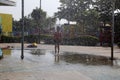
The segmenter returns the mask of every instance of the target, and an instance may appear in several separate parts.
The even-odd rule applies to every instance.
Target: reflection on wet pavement
[[[86,54],[80,54],[72,53],[74,54],[66,53],[65,54],[61,56],[61,59],[69,63],[77,64],[78,63],[89,65],[111,65],[112,64],[112,60],[111,62],[110,58],[101,56],[90,55]]]
[[[5,55],[11,55],[11,49],[3,49],[2,51],[4,54]]]
[[[110,66],[117,65],[115,64],[120,65],[118,64],[116,63],[119,63],[119,59],[117,59],[113,61],[110,60],[110,57],[98,56],[94,55],[82,54],[67,52],[62,52],[62,54],[58,55],[54,54],[56,53],[50,52],[49,56],[49,58],[51,54],[51,58],[52,57],[56,59],[53,61],[57,62],[62,61],[73,64],[77,64],[81,63],[79,64],[93,65],[109,65]],[[41,50],[37,49],[35,50],[31,50],[31,54],[34,55],[39,55],[37,56],[44,55],[49,55],[47,54],[46,54],[45,50]]]
[[[60,55],[55,55],[55,60],[53,60],[57,63],[59,63],[60,59]]]
[[[36,49],[32,49],[34,50],[31,50],[31,54],[36,55],[45,55],[45,50]]]
[[[25,50],[25,54],[26,60],[34,62],[47,61],[50,63],[56,62],[60,62],[74,64],[78,64],[93,65],[99,65],[97,66],[102,65],[107,65],[109,66],[114,65],[119,66],[120,60],[118,59],[117,59],[113,61],[111,61],[109,57],[99,56],[93,55],[83,54],[68,52],[63,52],[59,55],[54,55],[56,54],[52,51],[43,50],[37,49],[34,49],[30,50]],[[3,50],[4,56],[14,57],[14,58],[19,56],[21,55],[16,53],[19,52],[20,54],[20,50],[12,50],[8,49],[10,50]]]
[[[118,59],[117,59],[112,62],[111,61],[108,57],[99,56],[91,55],[77,53],[65,52],[61,52],[60,55],[54,55],[56,54],[52,51],[46,50],[41,50],[37,49],[35,50],[31,49],[33,50],[24,50],[25,54],[25,59],[23,60],[20,59],[21,52],[20,50],[16,50],[4,51],[4,58],[0,60],[0,73],[9,72],[42,72],[40,71],[49,72],[59,72],[57,73],[69,71],[74,72],[81,73],[89,77],[93,80],[120,80],[119,75],[120,77],[120,60]]]

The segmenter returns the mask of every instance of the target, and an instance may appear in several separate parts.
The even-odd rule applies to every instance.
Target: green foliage
[[[61,43],[63,45],[74,45],[87,46],[94,46],[99,42],[98,38],[97,38],[93,36],[85,35],[87,36],[80,36],[75,38],[69,39],[71,38],[64,38]],[[45,44],[54,44],[53,37],[52,35],[41,35],[41,40],[45,42]]]
[[[48,27],[51,28],[55,25],[56,21],[56,18],[54,17],[49,17],[45,20],[44,27],[44,28]]]
[[[4,43],[20,43],[21,42],[21,38],[20,37],[16,37],[6,36],[1,36],[1,42]]]
[[[46,12],[39,8],[37,8],[33,10],[31,14],[32,19],[36,22],[37,26],[38,27],[43,28],[44,26],[44,25],[46,18]]]
[[[53,36],[49,35],[45,35],[41,34],[40,36],[38,35],[33,35],[25,36],[25,42],[29,43],[33,43],[38,41],[39,37],[40,39],[40,40],[44,42],[46,44],[53,44]]]
[[[85,35],[87,36],[80,36],[75,38],[69,39],[63,39],[63,44],[66,45],[74,45],[87,46],[95,46],[98,42],[99,41],[98,38],[97,38],[93,36]]]
[[[52,35],[41,35],[41,40],[44,41],[45,44],[54,44],[53,37]]]
[[[83,33],[91,30],[91,32],[97,31],[98,30],[98,26],[97,22],[98,24],[98,19],[99,15],[96,9],[95,7],[94,9],[94,4],[96,3],[92,0],[60,0],[61,4],[59,8],[58,8],[59,10],[56,14],[55,12],[55,16],[59,18],[60,19],[65,19],[69,21],[76,21],[78,25],[80,25],[82,28]]]
[[[69,21],[75,21],[81,25],[83,25],[80,27],[83,27],[83,33],[84,31],[89,32],[87,31],[91,32],[94,32],[98,30],[99,24],[101,22],[105,23],[104,24],[108,23],[112,24],[112,15],[113,3],[115,3],[115,11],[119,11],[115,14],[119,14],[120,13],[119,9],[120,11],[120,1],[118,0],[60,0],[61,4],[59,8],[58,8],[59,10],[56,14],[55,12],[55,16],[60,19],[65,19]]]
[[[117,45],[120,49],[120,42],[118,42]]]
[[[29,43],[34,42],[38,42],[39,44],[40,40],[40,37],[39,37],[40,35],[41,34],[45,32],[41,32],[44,30],[53,28],[56,22],[56,18],[54,17],[47,17],[47,13],[41,9],[39,8],[37,8],[33,10],[32,13],[29,14],[28,17],[24,17],[24,26],[24,31],[29,33],[28,35],[30,35],[30,36],[24,36],[26,37],[25,40],[27,42],[31,42]],[[23,20],[21,19],[18,21],[13,21],[13,33],[20,32],[22,31],[22,22]],[[32,34],[31,33],[32,31],[34,33],[36,30],[37,35],[39,35],[39,36],[36,36],[35,38],[32,36],[31,35],[34,35]],[[32,37],[33,40],[31,40]]]
[[[25,42],[30,43],[32,43],[37,42],[38,36],[32,35],[27,36],[23,37],[25,38]]]
[[[38,35],[33,35],[25,36],[25,41],[28,42],[32,43],[37,41],[38,38],[42,39],[40,40],[43,41],[47,40],[50,39],[54,38],[50,35],[41,34],[40,36]]]
[[[74,45],[87,46],[94,46],[99,42],[98,38],[97,38],[93,36],[85,35],[87,36],[80,36],[75,38],[69,39],[71,38],[64,38],[61,43],[63,45]],[[53,37],[54,36],[48,35],[41,35],[42,42],[43,40],[45,43],[46,44],[54,44]]]
[[[116,43],[120,42],[120,13],[117,13],[115,16],[115,41]]]
[[[81,36],[74,38],[70,39],[68,38],[64,38],[61,44],[64,45],[73,45],[88,46],[95,46],[98,42],[98,38],[97,38],[93,36],[85,35],[87,36]],[[41,42],[42,41],[46,44],[54,44],[53,36],[51,35],[39,35],[41,36],[37,35],[32,35],[28,36],[25,36],[25,42],[28,43],[32,43],[37,42],[37,39],[40,38],[41,38]],[[2,43],[20,43],[21,42],[21,38],[20,37],[16,37],[2,36],[1,39]]]

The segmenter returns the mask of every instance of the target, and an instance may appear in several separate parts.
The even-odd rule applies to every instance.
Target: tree
[[[39,31],[39,35],[40,37],[40,32],[44,26],[45,21],[46,17],[46,12],[45,12],[41,9],[40,8],[36,8],[36,10],[35,8],[31,14],[31,16],[36,23],[37,25],[37,27]],[[39,41],[37,42],[40,43],[40,38],[38,36]]]
[[[60,0],[61,4],[59,8],[58,8],[59,10],[56,14],[55,12],[55,16],[60,19],[62,19],[62,18],[67,20],[70,21],[75,21],[79,24],[83,26],[80,27],[83,27],[83,31],[85,31],[87,28],[88,32],[90,29],[92,32],[93,28],[94,30],[96,29],[97,31],[97,27],[95,26],[99,26],[98,24],[99,22],[103,22],[105,26],[106,23],[108,23],[112,24],[112,13],[113,3],[115,3],[115,12],[117,9],[116,18],[117,16],[120,12],[120,1],[118,0]],[[118,17],[117,20],[119,20]]]
[[[24,31],[29,33],[29,35],[34,35],[31,33],[35,33],[36,36],[36,32],[37,34],[38,32],[37,37],[38,35],[37,42],[40,43],[40,34],[45,30],[48,28],[50,28],[55,25],[56,21],[56,18],[54,17],[49,17],[45,16],[48,14],[46,12],[39,8],[37,8],[33,10],[32,13],[30,13],[27,17],[26,15],[23,19],[24,19]],[[14,21],[13,24],[14,31],[19,32],[23,31],[21,29],[23,28],[21,27],[22,25],[21,26],[22,19],[21,19],[18,21]]]
[[[44,25],[48,27],[46,28],[50,28],[54,27],[54,26],[56,22],[56,18],[54,17],[48,17],[46,20]]]
[[[61,4],[62,5],[58,8],[59,10],[56,14],[55,12],[55,16],[59,18],[59,19],[63,18],[69,21],[76,21],[77,23],[77,24],[81,25],[82,28],[83,26],[83,32],[85,32],[85,26],[92,26],[88,23],[90,23],[90,19],[92,19],[90,17],[94,17],[95,20],[99,18],[98,17],[97,12],[93,8],[92,4],[93,6],[94,2],[93,0],[60,0]],[[96,21],[92,20],[93,22],[91,23],[94,23],[95,22],[96,24]],[[89,17],[89,20],[88,18]]]
[[[36,8],[36,10],[35,8],[31,14],[32,19],[36,22],[38,27],[43,28],[44,27],[44,23],[46,19],[46,12],[45,12],[41,9],[40,8]]]

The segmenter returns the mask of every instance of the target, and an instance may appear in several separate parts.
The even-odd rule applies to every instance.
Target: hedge
[[[28,36],[24,36],[24,40],[26,43],[30,43],[37,42],[39,39],[40,37],[40,40],[45,42],[46,43],[51,44],[49,43],[53,43],[52,38],[53,40],[53,37],[49,35],[39,35],[41,36],[37,35],[30,35]],[[20,43],[22,39],[21,38],[21,37],[5,36],[1,36],[1,42],[4,43]]]
[[[97,37],[86,35],[88,36],[80,36],[75,38],[69,39],[64,38],[63,40],[63,44],[66,45],[75,45],[88,46],[95,46],[99,41]]]
[[[73,45],[88,46],[94,46],[99,42],[98,38],[97,38],[93,36],[85,35],[86,36],[81,36],[73,38],[63,38],[63,39],[61,43],[63,45]],[[54,44],[53,37],[52,35],[39,35],[41,36],[37,35],[28,35],[30,36],[25,36],[25,42],[30,43],[37,42],[40,37],[41,42],[42,41],[44,41],[45,44]],[[17,43],[21,42],[21,38],[19,37],[14,37],[2,36],[1,38],[1,42],[4,43]]]
[[[45,44],[54,44],[53,37],[53,35],[41,35],[41,41],[44,41]]]
[[[4,43],[19,43],[21,39],[20,37],[16,37],[8,36],[1,36],[1,42]]]
[[[74,45],[87,46],[95,46],[99,41],[100,40],[96,37],[87,35],[85,36],[81,36],[77,37],[70,39],[72,38],[63,38],[62,42],[60,43],[63,45]],[[54,44],[53,37],[53,36],[44,35],[43,40],[45,43],[46,44]]]
[[[120,42],[118,42],[117,45],[120,49]]]
[[[24,41],[28,43],[30,43],[37,42],[37,41],[39,37],[40,36],[34,35],[30,35],[28,36],[24,36]]]

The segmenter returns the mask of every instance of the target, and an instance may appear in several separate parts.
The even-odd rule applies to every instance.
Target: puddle
[[[4,51],[4,57],[1,61],[0,59],[0,72],[32,72],[36,71],[52,72],[58,72],[58,73],[63,72],[70,71],[68,72],[76,71],[77,73],[81,73],[89,77],[93,80],[120,80],[119,75],[120,77],[120,60],[118,59],[114,60],[113,62],[107,57],[91,55],[76,53],[65,52],[61,52],[60,55],[55,55],[53,51],[45,50],[34,49],[30,50],[24,50],[24,56],[25,56],[24,60],[21,60],[20,58],[21,54],[21,50],[10,50]]]
[[[55,62],[59,62],[60,61],[72,64],[78,64],[91,65],[95,65],[93,66],[98,65],[98,66],[101,65],[114,66],[115,65],[120,66],[120,60],[118,59],[116,59],[113,61],[110,60],[110,57],[99,56],[93,55],[83,54],[68,52],[63,52],[59,55],[54,55],[56,54],[52,51],[50,51],[35,49],[37,50],[32,50],[31,49],[30,54],[38,56],[41,56],[45,58],[46,59],[45,57],[48,56],[47,58],[50,60],[48,61],[54,61],[52,60],[53,58]],[[48,57],[51,57],[51,59],[49,58]]]
[[[11,49],[3,49],[2,51],[4,55],[11,55]]]
[[[69,53],[63,53],[65,54],[61,55],[61,59],[65,61],[66,62],[74,64],[78,64],[79,63],[89,65],[112,65],[113,64],[109,57],[98,56],[85,54]]]
[[[33,55],[39,55],[37,56],[41,55],[45,55],[45,50],[35,49],[34,49],[29,52]]]
[[[61,52],[60,55],[54,55],[56,54],[52,51],[37,49],[33,49],[29,50],[24,50],[24,52],[25,60],[37,62],[43,62],[47,61],[49,62],[48,64],[56,62],[60,62],[62,65],[62,63],[75,64],[91,65],[96,66],[94,65],[98,66],[102,65],[106,66],[104,65],[109,66],[120,66],[120,59],[117,59],[113,61],[111,61],[109,57],[100,56],[92,55],[78,53],[66,52]],[[13,50],[7,49],[9,50],[3,50],[4,56],[4,57],[8,56],[10,57],[19,58],[21,53],[21,51],[19,50]]]

